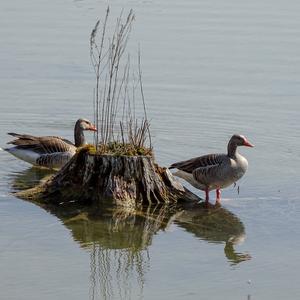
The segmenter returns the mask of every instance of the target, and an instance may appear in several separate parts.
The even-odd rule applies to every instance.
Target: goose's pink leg
[[[209,202],[209,190],[207,187],[205,190],[205,203],[208,204]]]
[[[216,189],[216,204],[220,204],[221,202],[221,190],[220,189]]]

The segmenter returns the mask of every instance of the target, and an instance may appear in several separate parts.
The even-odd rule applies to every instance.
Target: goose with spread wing
[[[57,169],[60,168],[69,161],[76,152],[76,149],[86,144],[84,133],[85,130],[93,131],[97,131],[96,127],[88,120],[84,119],[78,119],[74,128],[74,134],[75,144],[74,144],[68,140],[55,136],[43,136],[39,137],[25,134],[9,133],[8,134],[16,138],[6,144],[13,144],[14,147],[3,149],[16,157],[29,163],[36,166],[45,167],[53,169]]]
[[[178,170],[174,173],[174,175],[182,178],[198,189],[205,191],[206,196],[205,200],[208,205],[209,199],[209,191],[216,190],[216,203],[220,203],[221,199],[221,189],[228,187],[240,179],[245,173],[248,167],[248,163],[245,157],[238,153],[237,147],[240,146],[254,147],[243,135],[234,134],[229,141],[227,149],[227,154],[210,154],[175,163],[170,166],[170,169],[175,168]]]

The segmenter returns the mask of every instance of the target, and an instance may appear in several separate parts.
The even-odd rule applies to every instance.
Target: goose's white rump
[[[21,149],[17,147],[14,147],[10,148],[4,149],[8,152],[19,159],[20,159],[33,165],[37,165],[36,161],[40,156],[39,154],[33,151],[25,149]]]

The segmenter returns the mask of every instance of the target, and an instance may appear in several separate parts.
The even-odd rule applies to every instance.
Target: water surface
[[[133,8],[137,16],[131,42],[132,52],[141,44],[144,86],[152,127],[156,158],[161,165],[167,166],[172,162],[211,152],[225,151],[228,138],[236,132],[246,135],[257,147],[250,149],[240,149],[249,161],[249,171],[239,183],[240,193],[233,186],[223,191],[223,208],[208,215],[197,207],[187,208],[152,207],[139,211],[109,210],[99,216],[83,211],[64,215],[15,198],[10,192],[36,182],[45,174],[3,152],[0,153],[0,299],[156,299],[296,299],[300,297],[299,285],[300,211],[299,193],[300,101],[300,23],[298,15],[300,5],[298,1],[269,0],[245,2],[233,0],[225,1],[155,1],[117,1],[110,1],[112,13],[115,17],[122,8]],[[73,139],[73,124],[78,117],[92,118],[92,98],[94,79],[89,60],[89,34],[97,18],[103,16],[107,2],[90,0],[76,1],[45,1],[31,0],[25,1],[1,1],[0,8],[0,105],[0,138],[2,147],[8,139],[6,132],[14,131],[42,135],[58,135]]]

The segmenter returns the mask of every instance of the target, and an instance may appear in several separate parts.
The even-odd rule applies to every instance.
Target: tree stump
[[[87,147],[81,149],[58,173],[43,183],[31,189],[19,192],[18,196],[24,199],[39,201],[54,204],[59,204],[63,202],[76,202],[87,205],[96,203],[105,204],[105,203],[128,206],[135,206],[140,204],[165,203],[176,202],[180,200],[187,201],[198,201],[201,199],[182,186],[172,175],[168,169],[159,167],[151,156],[125,156],[103,155],[94,153]]]

